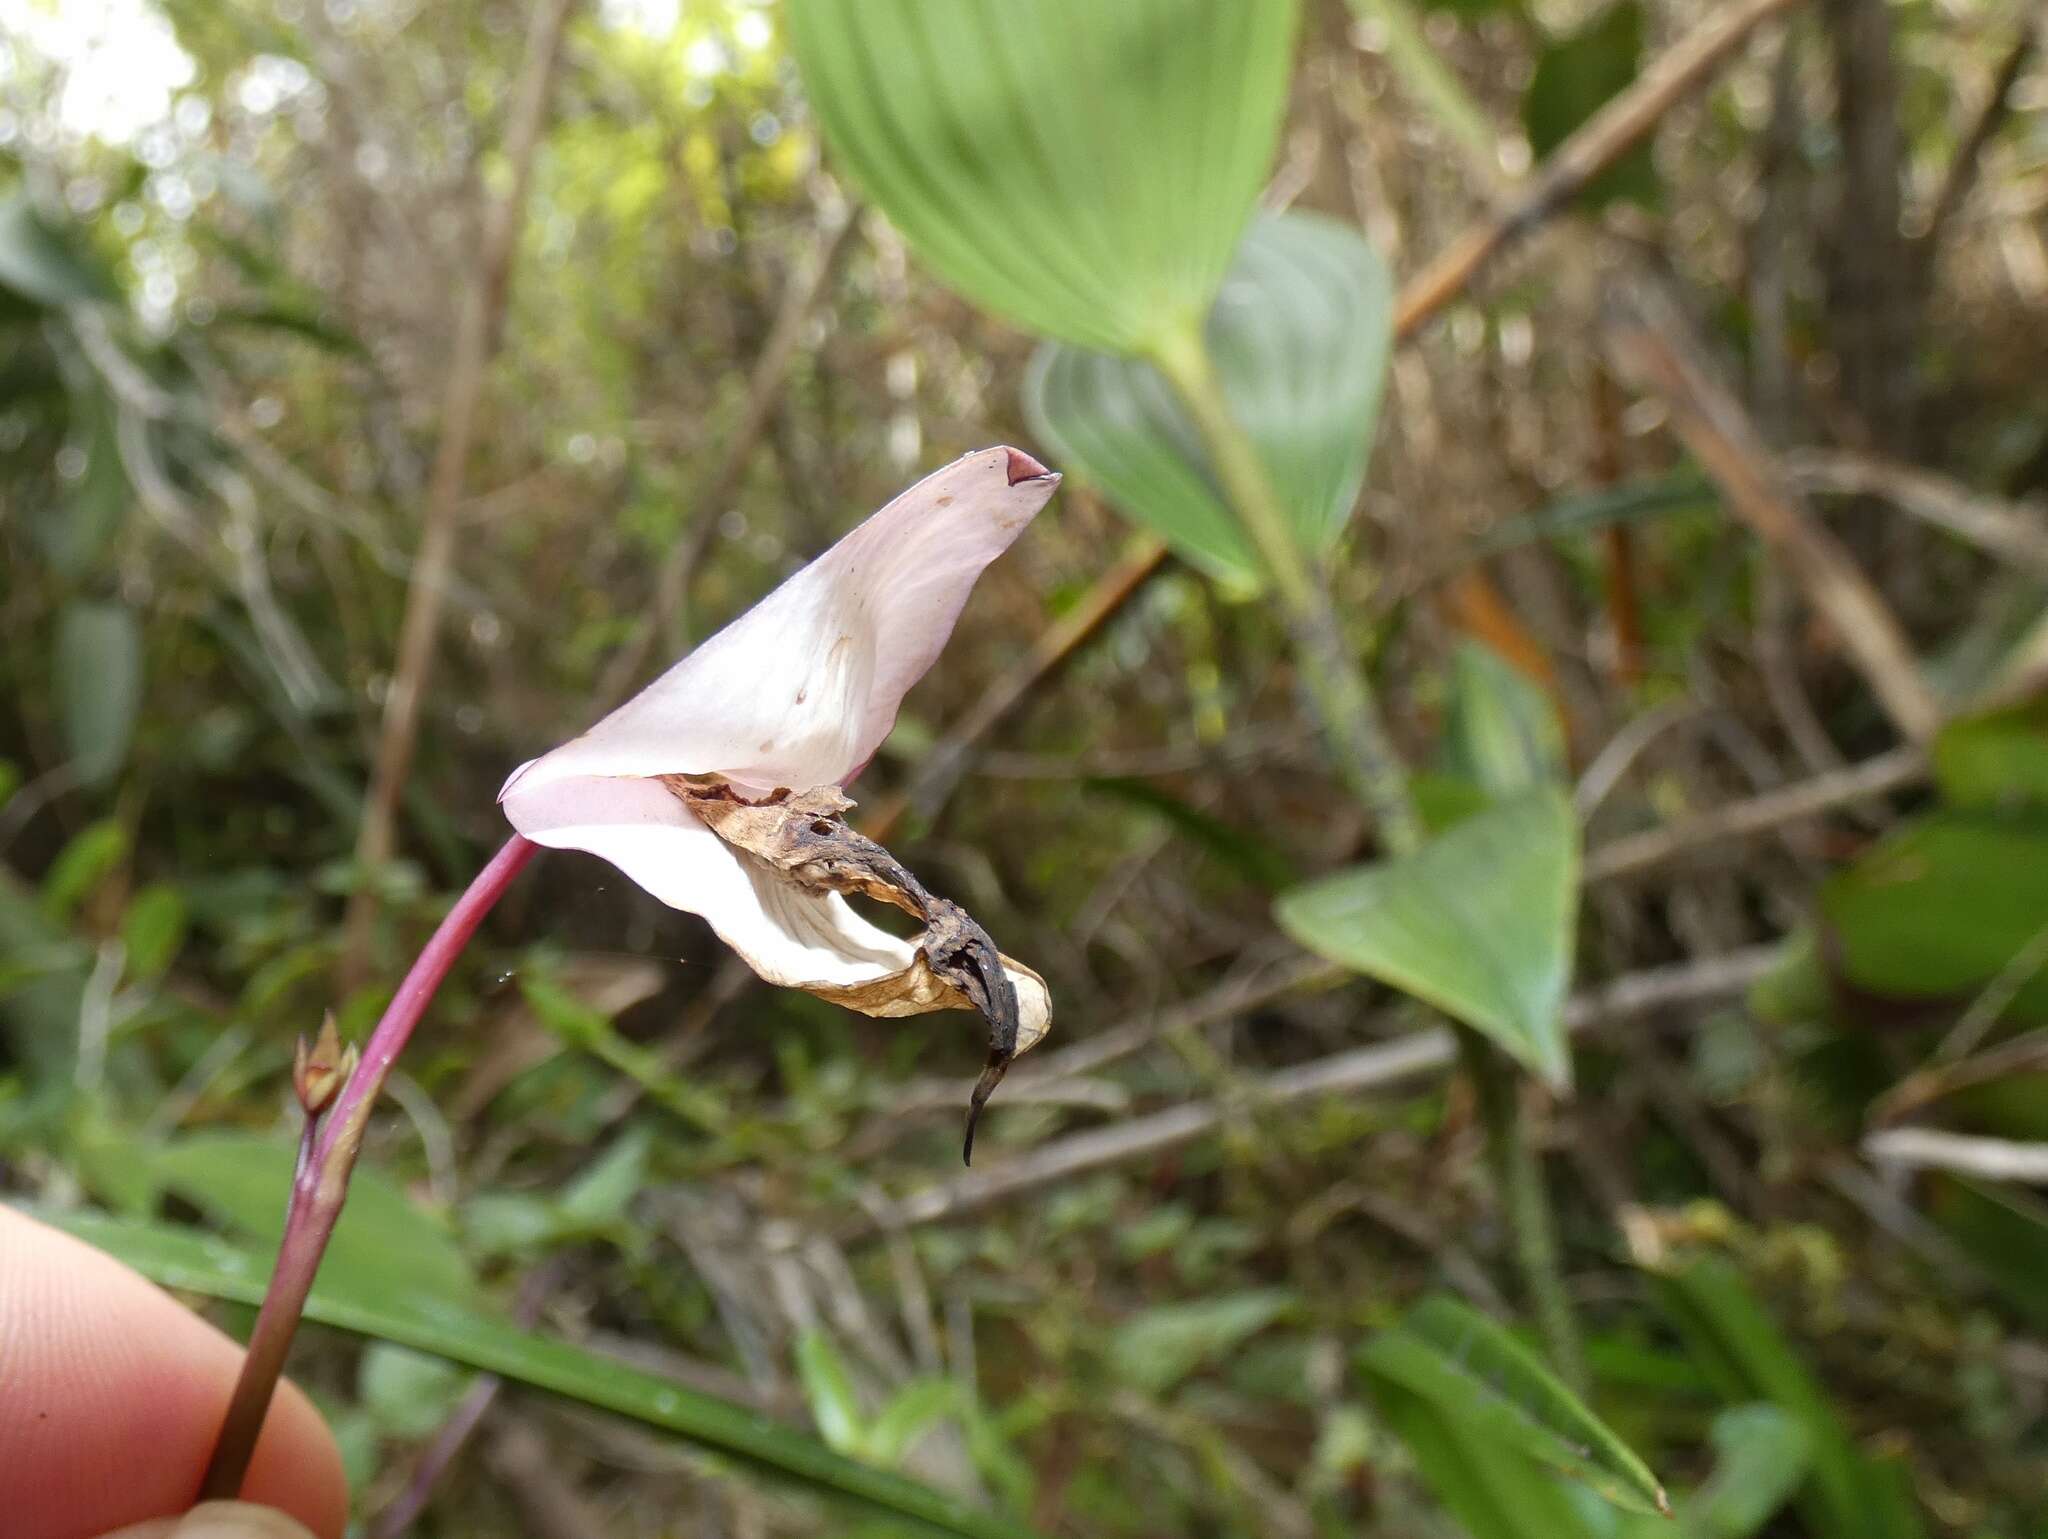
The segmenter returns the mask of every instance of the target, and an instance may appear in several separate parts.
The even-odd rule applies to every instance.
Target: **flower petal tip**
[[[1006,447],[1008,484],[1014,486],[1022,482],[1048,479],[1056,484],[1060,478],[1058,473],[1052,471],[1030,456],[1012,447]]]

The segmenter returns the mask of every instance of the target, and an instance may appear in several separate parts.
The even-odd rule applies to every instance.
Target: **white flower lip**
[[[590,730],[515,770],[498,797],[512,826],[535,843],[598,855],[665,904],[699,914],[765,981],[837,992],[873,983],[912,965],[916,946],[868,923],[838,893],[808,891],[741,859],[659,782],[660,775],[717,776],[757,792],[845,785],[867,763],[891,729],[904,696],[937,658],[981,572],[1011,545],[1055,491],[1061,478],[1020,450],[1001,446],[970,453],[912,486]],[[1005,968],[1019,998],[1018,1052],[1043,1038],[1051,1005],[1043,981],[1024,968]]]

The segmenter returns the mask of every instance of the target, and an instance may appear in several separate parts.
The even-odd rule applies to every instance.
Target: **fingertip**
[[[7,1514],[6,1539],[74,1539],[185,1511],[193,1502],[244,1354],[234,1341],[124,1265],[90,1246],[0,1204],[0,1363],[6,1364],[6,1392],[0,1400],[0,1513]],[[250,1500],[279,1508],[310,1527],[320,1539],[339,1539],[346,1523],[346,1494],[338,1448],[318,1413],[300,1391],[284,1384],[265,1422],[245,1489]]]

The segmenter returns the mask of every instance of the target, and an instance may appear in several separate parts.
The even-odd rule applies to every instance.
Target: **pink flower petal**
[[[1051,495],[1060,478],[1017,450],[999,447],[971,453],[913,486],[589,731],[514,772],[505,793],[566,777],[717,773],[748,786],[806,788],[845,783],[874,753],[892,726],[903,696],[936,660],[980,572],[1012,543]]]

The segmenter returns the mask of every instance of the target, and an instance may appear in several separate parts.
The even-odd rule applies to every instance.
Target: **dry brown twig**
[[[1382,1089],[1452,1067],[1458,1055],[1451,1030],[1439,1026],[1341,1053],[1249,1080],[1238,1103],[1195,1102],[1050,1141],[1019,1157],[930,1186],[851,1226],[855,1234],[956,1218],[1048,1184],[1174,1149],[1214,1132],[1238,1111],[1269,1111],[1308,1099]],[[1576,996],[1565,1008],[1565,1023],[1572,1032],[1662,1009],[1725,997],[1747,987],[1777,962],[1776,946],[1757,946],[1733,953],[1631,975]]]
[[[473,281],[463,288],[441,415],[440,437],[423,513],[420,539],[407,592],[395,664],[385,701],[354,857],[366,881],[350,898],[345,923],[341,970],[344,981],[363,974],[378,903],[375,885],[366,877],[392,857],[398,805],[413,762],[421,706],[431,675],[442,610],[455,555],[459,508],[476,429],[487,367],[500,337],[534,159],[543,133],[566,25],[577,0],[537,0],[527,35],[524,60],[507,118],[503,150],[513,178],[505,196],[488,207]]]
[[[1875,498],[1915,518],[1953,534],[1989,554],[2035,573],[2048,575],[2048,509],[2036,504],[2010,502],[1986,495],[1948,477],[1881,456],[1856,452],[1809,449],[1786,453],[1782,464],[1788,481],[1803,491]]]
[[[686,645],[682,627],[689,583],[714,530],[779,407],[807,323],[830,287],[860,228],[865,209],[856,203],[825,219],[815,251],[790,278],[750,376],[739,420],[724,437],[723,453],[696,498],[697,516],[662,562],[656,580],[653,612],[610,660],[596,693],[604,710],[623,699],[638,679],[657,643],[675,655]]]
[[[1784,481],[1741,404],[1713,372],[1688,323],[1664,294],[1643,280],[1624,280],[1605,331],[1608,353],[1617,371],[1640,391],[1664,404],[1674,431],[1721,490],[1731,510],[1783,559],[1815,609],[1828,620],[1888,716],[1909,741],[1924,741],[1940,724],[1942,711],[1895,616],[1839,540],[1810,516]]]

